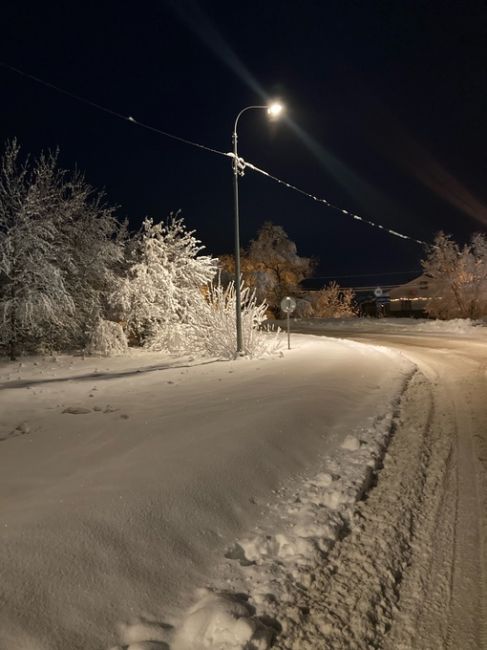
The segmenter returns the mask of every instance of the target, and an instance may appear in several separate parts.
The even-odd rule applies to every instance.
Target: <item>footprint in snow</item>
[[[8,439],[14,437],[25,435],[31,433],[31,428],[27,422],[22,422],[12,431],[0,436],[0,442]]]
[[[172,626],[146,621],[142,619],[131,624],[126,624],[122,623],[118,625],[119,636],[122,643],[122,647],[127,650],[169,650],[169,646],[167,642],[172,631]]]
[[[266,650],[271,647],[275,636],[276,629],[268,626],[254,614],[254,609],[248,604],[246,596],[222,592],[214,592],[206,589],[200,590],[200,595],[197,601],[186,613],[181,624],[175,633],[172,646],[179,650],[200,647],[227,648],[233,647]]]

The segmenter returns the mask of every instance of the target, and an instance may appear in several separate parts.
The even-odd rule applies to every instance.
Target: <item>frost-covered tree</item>
[[[484,234],[477,233],[472,236],[470,246],[470,254],[466,262],[466,273],[470,275],[471,279],[470,290],[470,302],[471,318],[475,318],[487,315],[487,236]]]
[[[7,346],[11,360],[28,345],[43,342],[48,332],[71,326],[74,312],[74,303],[58,264],[59,243],[52,208],[53,199],[59,180],[53,157],[44,157],[32,165],[19,163],[19,145],[14,141],[7,144],[0,166],[0,318],[2,343]]]
[[[427,257],[422,263],[425,275],[431,278],[430,286],[433,293],[426,306],[426,310],[429,315],[440,319],[461,318],[476,318],[487,315],[487,240],[484,234],[474,234],[470,243],[463,246],[458,245],[450,236],[440,232],[435,238],[433,245],[427,249]]]
[[[113,215],[113,209],[104,205],[102,195],[95,193],[79,173],[69,174],[58,167],[58,153],[41,154],[38,159],[19,162],[19,145],[14,141],[7,145],[0,167],[0,302],[1,342],[8,347],[11,357],[24,349],[85,347],[98,322],[105,317],[109,293],[113,291],[118,281],[117,266],[122,257],[123,244],[120,235],[124,231]]]
[[[241,260],[242,280],[255,291],[258,300],[266,302],[274,315],[278,315],[280,301],[286,295],[299,296],[302,292],[298,285],[303,279],[310,276],[315,265],[314,260],[299,256],[296,245],[288,236],[282,227],[266,221],[259,231],[255,240],[251,241],[248,251],[242,251]],[[221,259],[223,271],[231,275],[234,271],[234,261],[232,256],[225,256]]]
[[[126,224],[121,224],[115,217],[115,208],[106,205],[104,195],[96,191],[88,184],[80,173],[76,172],[69,178],[64,181],[56,215],[56,222],[60,244],[59,264],[65,276],[67,286],[75,305],[74,339],[77,346],[86,349],[93,334],[110,314],[111,297],[118,289],[122,281],[122,266],[126,233]]]
[[[141,229],[134,237],[129,247],[127,275],[113,300],[121,309],[129,337],[137,343],[151,347],[173,349],[180,346],[180,338],[184,337],[197,309],[201,307],[201,298],[206,286],[215,275],[217,261],[208,256],[200,255],[204,247],[194,236],[194,232],[186,229],[182,218],[177,215],[171,215],[167,222],[154,223],[153,219],[145,219]]]

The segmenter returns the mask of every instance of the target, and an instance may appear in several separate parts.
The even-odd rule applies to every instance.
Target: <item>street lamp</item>
[[[234,226],[235,248],[235,283],[236,305],[236,324],[237,346],[237,356],[243,352],[243,340],[241,310],[240,264],[240,247],[239,224],[239,210],[238,179],[239,175],[243,174],[243,170],[239,166],[237,143],[238,138],[237,133],[237,127],[240,116],[245,112],[252,109],[265,109],[270,119],[275,119],[279,117],[283,110],[283,105],[278,102],[274,102],[267,105],[251,105],[241,110],[236,117],[232,137],[233,149],[233,153],[234,203]]]

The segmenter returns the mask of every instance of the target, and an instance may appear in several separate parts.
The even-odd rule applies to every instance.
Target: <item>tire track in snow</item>
[[[481,628],[480,635],[482,648],[487,648],[487,433],[485,422],[487,415],[487,405],[485,399],[485,394],[487,379],[487,364],[483,363],[480,370],[484,380],[478,383],[476,393],[476,409],[472,409],[473,418],[472,425],[472,446],[474,458],[478,461],[478,469],[476,477],[477,500],[481,513],[479,518],[480,534],[480,550],[482,573],[482,599]]]
[[[331,644],[325,648],[383,648],[387,650],[478,650],[487,648],[487,436],[485,425],[487,418],[487,404],[485,393],[486,346],[484,342],[454,339],[439,342],[416,337],[402,339],[375,334],[352,337],[361,342],[382,343],[401,352],[422,370],[431,383],[432,415],[429,427],[431,465],[427,470],[429,477],[422,500],[413,510],[415,526],[411,536],[409,560],[401,580],[397,613],[393,616],[391,629],[382,640],[378,637],[370,646],[359,643]],[[378,487],[389,480],[382,474]]]
[[[475,452],[474,442],[484,430],[487,411],[485,404],[485,383],[479,375],[478,355],[470,355],[467,346],[454,349],[448,357],[438,356],[434,350],[415,359],[431,379],[435,406],[432,433],[439,432],[452,443],[450,460],[439,492],[442,496],[435,510],[430,507],[421,512],[421,523],[412,562],[405,579],[402,591],[400,613],[393,628],[388,649],[411,648],[422,650],[478,650],[486,647],[486,631],[485,537],[486,525],[485,492],[481,489],[485,482],[485,473],[479,461],[480,454]],[[404,625],[404,620],[411,617],[412,610],[408,598],[416,601],[418,614],[409,632]],[[431,556],[431,564],[426,566],[423,559]]]
[[[456,446],[458,458],[457,472],[458,476],[458,505],[456,525],[457,536],[455,548],[454,594],[448,641],[448,648],[487,648],[486,557],[485,553],[486,533],[486,472],[481,460],[482,456],[478,441],[485,441],[485,418],[487,414],[485,403],[485,380],[478,376],[478,368],[474,366],[467,369],[459,381],[447,383],[448,398],[454,406],[457,424]]]
[[[419,510],[430,493],[435,493],[447,470],[451,446],[448,440],[431,439],[431,425],[434,407],[429,382],[420,374],[416,374],[402,399],[401,412],[376,487],[370,492],[367,499],[358,505],[350,534],[336,545],[310,589],[306,599],[309,612],[306,622],[277,644],[282,649],[303,650],[351,648],[363,649],[384,647],[384,641],[397,612],[402,579],[414,553],[413,541],[417,530]],[[418,646],[402,646],[397,642],[392,645],[395,649]],[[410,635],[412,625],[408,620],[406,627]]]

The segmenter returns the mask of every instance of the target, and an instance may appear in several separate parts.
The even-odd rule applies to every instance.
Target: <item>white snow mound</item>
[[[273,632],[253,617],[251,606],[232,595],[201,590],[201,597],[194,606],[189,609],[176,633],[172,648],[176,650],[267,650],[271,647]]]
[[[357,437],[351,435],[347,435],[341,445],[341,448],[344,449],[351,451],[355,451],[359,449],[360,447],[360,442]]]

